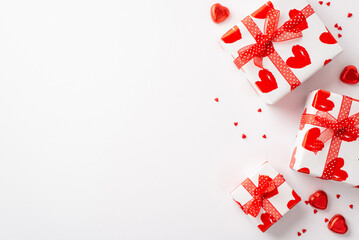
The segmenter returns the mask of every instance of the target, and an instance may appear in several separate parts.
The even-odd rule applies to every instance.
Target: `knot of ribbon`
[[[258,180],[258,187],[253,188],[252,194],[253,198],[245,205],[243,209],[245,213],[250,215],[254,217],[257,217],[259,213],[261,208],[265,208],[264,206],[265,200],[277,194],[278,194],[277,184],[276,183],[273,179],[268,176],[264,175],[259,175]]]
[[[271,7],[265,20],[264,29],[264,33],[258,33],[255,37],[256,43],[244,47],[238,50],[238,57],[233,61],[239,69],[241,68],[251,60],[253,59],[254,64],[259,67],[263,69],[263,58],[270,55],[275,51],[273,46],[273,42],[280,42],[287,41],[293,39],[302,37],[302,30],[300,26],[301,23],[306,20],[305,16],[301,11],[297,10],[293,10],[293,14],[291,14],[291,18],[286,22],[278,29],[278,26],[280,11]]]

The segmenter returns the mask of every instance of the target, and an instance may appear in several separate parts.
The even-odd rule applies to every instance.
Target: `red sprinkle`
[[[301,233],[299,232],[296,234],[299,236],[301,236]]]
[[[261,112],[262,112],[262,109],[260,108],[256,111]]]
[[[342,27],[340,26],[339,25],[338,30],[342,30]]]
[[[234,126],[238,126],[238,122],[234,122]]]
[[[305,204],[308,205],[309,201],[305,201]]]
[[[352,13],[348,13],[347,17],[348,15],[348,19],[349,18],[353,16],[353,14]]]
[[[314,212],[315,215],[318,211],[316,209],[315,208],[313,212]]]
[[[244,134],[242,134],[242,139],[245,139],[247,136]]]
[[[328,5],[326,6],[330,6],[330,2],[325,3]]]
[[[267,137],[265,133],[262,137],[266,139]]]
[[[306,229],[302,229],[302,231],[304,234],[307,230]]]
[[[327,218],[326,217],[324,221],[327,222],[330,220]]]
[[[219,99],[217,98],[213,99],[217,102],[219,102]]]
[[[353,204],[350,204],[349,206],[352,210],[353,208]]]
[[[336,23],[334,27],[337,28],[338,28],[338,24]]]
[[[322,5],[323,3],[323,1],[319,1],[319,4]]]
[[[338,38],[341,38],[343,36],[340,34],[338,34]]]
[[[339,194],[336,195],[337,199],[339,199],[341,195]]]

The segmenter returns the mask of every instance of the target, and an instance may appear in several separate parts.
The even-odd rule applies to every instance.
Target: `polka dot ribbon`
[[[270,9],[264,24],[264,33],[262,33],[251,17],[247,16],[242,22],[256,41],[256,43],[244,47],[238,50],[238,56],[234,61],[235,65],[240,69],[250,61],[253,59],[254,64],[258,67],[263,69],[263,58],[268,57],[291,86],[292,90],[299,86],[300,82],[276,51],[273,46],[273,42],[281,42],[302,37],[300,25],[307,17],[311,16],[314,12],[310,5],[309,5],[301,11],[298,11],[286,22],[279,28],[277,28],[278,26],[280,11],[272,8]]]
[[[257,217],[262,207],[266,212],[270,214],[278,221],[282,216],[274,206],[270,202],[268,199],[278,194],[278,188],[281,184],[285,182],[285,180],[281,174],[279,174],[273,179],[268,176],[264,175],[259,175],[258,180],[258,187],[256,187],[252,181],[248,177],[241,185],[250,193],[253,198],[248,202],[244,204],[242,208],[245,213],[250,215],[254,217]]]
[[[348,97],[344,96],[342,102],[339,114],[337,119],[327,112],[322,111],[318,111],[315,115],[309,114],[303,114],[301,121],[301,125],[309,124],[315,126],[324,127],[325,129],[318,138],[318,140],[324,143],[331,141],[323,173],[321,177],[323,179],[332,179],[334,171],[336,164],[335,162],[338,158],[341,145],[342,141],[351,142],[356,141],[359,137],[359,113],[349,116],[352,103],[352,99]]]

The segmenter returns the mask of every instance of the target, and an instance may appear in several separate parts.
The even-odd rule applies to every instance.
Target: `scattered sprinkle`
[[[337,28],[338,28],[338,24],[336,23],[334,27]]]
[[[348,19],[349,18],[353,16],[353,14],[352,13],[348,13],[347,17],[348,15]]]
[[[301,236],[301,233],[299,232],[296,234],[299,236]]]
[[[219,99],[217,98],[213,99],[217,102],[219,102]]]
[[[265,140],[267,138],[266,134],[265,134],[262,136]]]
[[[341,195],[339,194],[336,195],[337,199],[339,199]]]
[[[340,26],[339,25],[338,30],[342,30],[342,27]]]
[[[238,126],[238,122],[234,122],[234,126]]]
[[[323,1],[319,1],[319,4],[322,5],[323,3]]]
[[[340,34],[338,34],[338,38],[341,38],[343,36]]]
[[[305,204],[308,205],[309,201],[305,201]]]
[[[324,221],[327,222],[330,220],[327,218],[326,217]]]
[[[353,204],[350,204],[349,206],[352,210],[353,208]]]
[[[315,208],[313,212],[314,212],[315,215],[318,211],[316,209]]]
[[[262,112],[262,109],[260,108],[256,111],[261,112]]]
[[[244,134],[242,134],[242,139],[245,139],[247,136]]]
[[[325,3],[328,5],[326,6],[330,6],[330,2]]]
[[[306,229],[302,229],[302,231],[304,234],[307,230]]]

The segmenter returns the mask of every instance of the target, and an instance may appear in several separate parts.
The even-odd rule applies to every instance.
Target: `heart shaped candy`
[[[345,219],[342,215],[338,214],[334,216],[333,216],[329,222],[328,225],[328,229],[336,233],[341,234],[345,234],[347,232],[348,228],[346,224],[346,220]]]
[[[356,67],[352,65],[349,65],[344,68],[340,76],[340,80],[348,84],[355,84],[359,82],[359,75],[358,71]]]
[[[213,5],[212,4],[211,11],[211,15],[213,22],[218,23],[220,23],[227,19],[230,13],[228,8],[218,3],[217,3]]]
[[[316,208],[319,209],[323,210],[327,208],[328,200],[327,194],[324,191],[320,190],[319,190],[311,195],[310,194],[309,201],[310,205],[311,205]]]

